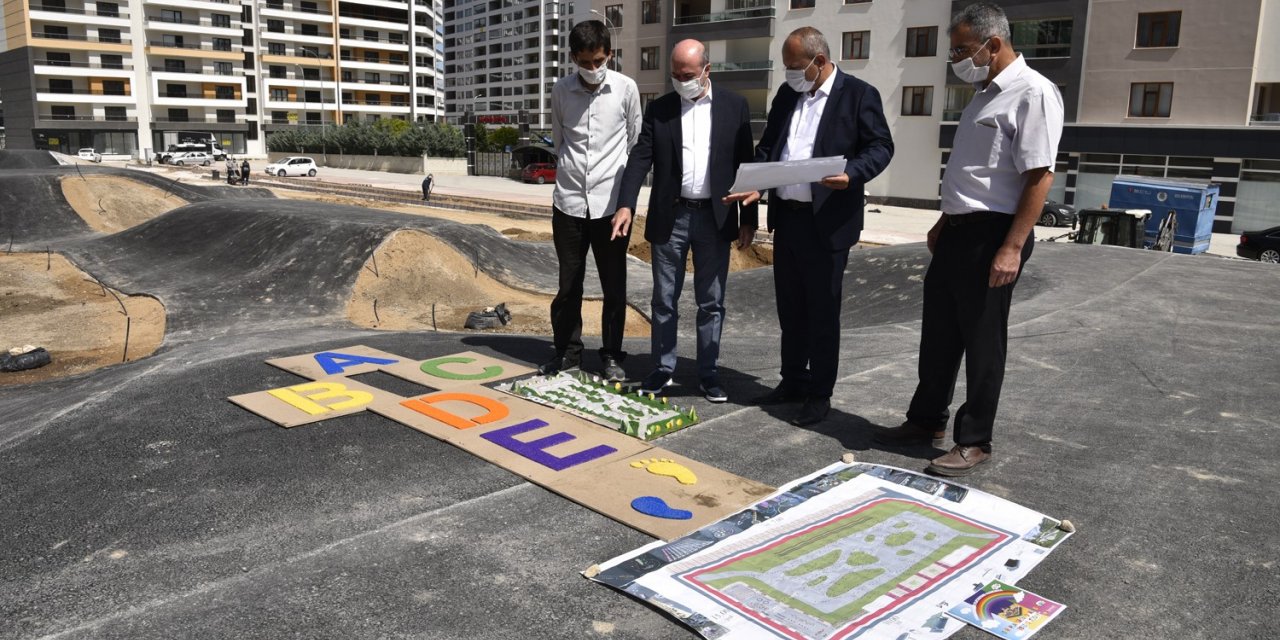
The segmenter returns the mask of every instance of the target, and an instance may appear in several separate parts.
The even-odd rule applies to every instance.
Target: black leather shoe
[[[876,443],[888,446],[903,447],[931,444],[935,447],[941,448],[945,442],[946,428],[936,429],[908,421],[895,428],[884,429],[876,433],[872,438]]]
[[[830,409],[830,402],[828,398],[819,398],[811,397],[806,400],[799,414],[789,422],[795,426],[804,427],[819,423],[825,419]]]
[[[805,399],[804,395],[785,383],[781,383],[774,389],[768,393],[757,397],[753,399],[753,403],[757,405],[766,406],[777,405],[802,401]]]
[[[661,370],[653,370],[644,380],[639,387],[640,393],[647,394],[660,395],[665,388],[674,384],[671,375]]]
[[[573,372],[579,370],[580,364],[580,358],[558,355],[553,358],[539,367],[539,374],[546,376],[550,376],[555,375],[561,372]]]
[[[612,356],[602,356],[603,367],[602,374],[603,378],[609,382],[622,382],[626,380],[626,373],[616,358]]]

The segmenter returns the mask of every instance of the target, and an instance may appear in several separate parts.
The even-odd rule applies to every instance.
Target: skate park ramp
[[[0,637],[141,638],[229,636],[488,638],[692,638],[666,614],[581,578],[579,570],[647,543],[649,538],[454,448],[373,415],[358,415],[288,430],[277,427],[225,401],[227,396],[299,382],[263,360],[361,344],[418,359],[470,350],[535,364],[551,355],[547,339],[533,336],[381,331],[356,327],[345,316],[354,285],[385,238],[406,229],[428,232],[498,282],[534,291],[554,290],[555,260],[550,244],[512,242],[493,230],[357,208],[265,200],[195,202],[120,233],[77,237],[54,247],[114,288],[151,292],[167,304],[171,336],[156,356],[73,378],[0,390],[0,513],[6,514],[0,563]],[[1279,405],[1280,271],[1256,263],[1098,247],[1040,244],[1016,292],[994,460],[965,483],[1076,523],[1079,532],[1019,585],[1070,606],[1042,637],[1083,638],[1131,635],[1135,628],[1152,637],[1257,638],[1277,633],[1273,617],[1256,613],[1276,597],[1280,519],[1274,503]],[[767,269],[732,274],[720,365],[730,403],[713,406],[695,395],[692,289],[686,286],[675,397],[694,406],[704,422],[661,439],[662,448],[755,480],[777,486],[854,452],[859,460],[919,469],[938,451],[877,449],[870,437],[876,425],[897,425],[911,397],[916,371],[924,246],[855,251],[846,274],[840,375],[829,420],[806,430],[786,423],[795,406],[761,410],[746,400],[777,383],[778,349],[772,283]],[[648,339],[634,338],[625,365],[634,378],[649,371]],[[640,308],[648,298],[646,265],[630,273],[631,301]],[[987,637],[969,629],[956,638]]]

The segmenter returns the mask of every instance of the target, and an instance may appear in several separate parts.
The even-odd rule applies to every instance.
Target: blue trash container
[[[1161,223],[1170,212],[1174,213],[1177,221],[1173,252],[1185,254],[1196,254],[1205,252],[1209,248],[1220,187],[1215,184],[1131,176],[1121,176],[1113,180],[1108,207],[1115,209],[1149,209],[1152,213],[1145,227],[1145,246],[1149,248],[1155,242]]]

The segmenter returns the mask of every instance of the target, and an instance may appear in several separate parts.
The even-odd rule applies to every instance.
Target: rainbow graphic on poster
[[[1021,640],[1028,638],[1067,608],[1060,603],[1052,601],[1000,581],[993,581],[947,612],[949,615],[1007,640]]]

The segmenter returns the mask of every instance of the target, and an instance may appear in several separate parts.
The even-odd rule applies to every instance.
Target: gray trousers
[[[725,315],[724,294],[729,264],[731,241],[720,237],[713,212],[710,208],[694,209],[677,204],[673,231],[667,243],[652,245],[652,270],[654,282],[652,302],[651,352],[657,361],[657,369],[669,374],[674,373],[677,362],[678,304],[685,278],[687,256],[692,248],[693,255],[695,300],[697,304],[697,355],[699,380],[716,376],[721,334]]]

